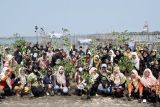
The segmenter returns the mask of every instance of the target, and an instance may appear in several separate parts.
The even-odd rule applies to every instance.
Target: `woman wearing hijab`
[[[110,64],[113,65],[114,59],[116,55],[115,54],[113,50],[109,50],[109,54],[108,52],[110,58],[109,59]]]
[[[100,77],[98,73],[97,72],[97,68],[96,67],[92,67],[89,71],[89,74],[91,78],[92,85],[89,91],[89,94],[92,96],[96,95],[98,86],[100,82]]]
[[[143,71],[147,68],[150,68],[152,66],[150,65],[151,59],[147,50],[144,50],[141,57],[140,58],[140,67],[141,71]]]
[[[14,56],[10,55],[6,56],[8,57],[6,61],[7,62],[8,60],[9,64],[9,65],[13,66],[17,65],[17,61],[15,60]]]
[[[146,68],[143,73],[143,75],[141,79],[141,82],[144,87],[142,88],[144,88],[143,91],[143,96],[145,100],[146,98],[148,102],[149,101],[154,102],[156,97],[155,91],[156,79],[153,75],[151,70],[148,68]]]
[[[157,52],[157,50],[152,50],[150,53],[151,62],[154,62],[152,61],[156,60]]]
[[[19,68],[19,73],[18,71],[19,74],[17,79],[16,80],[14,89],[16,93],[17,96],[21,96],[20,95],[22,96],[26,94],[29,94],[29,87],[27,85],[27,78],[25,72],[26,69],[24,67],[20,67],[22,68]]]
[[[82,73],[82,68],[77,66],[76,68],[76,72],[74,76],[74,80],[76,81],[76,87],[75,92],[76,90],[76,95],[81,96],[84,94],[84,89],[86,84],[84,78],[83,80],[81,73],[82,75],[81,71]]]
[[[111,73],[111,78],[110,78],[113,83],[112,88],[112,93],[114,97],[122,97],[123,96],[123,92],[125,88],[126,78],[123,73],[121,73],[119,68],[117,65],[116,67],[114,67],[112,75]]]
[[[100,59],[99,55],[96,55],[94,56],[89,68],[95,67],[95,68],[99,69],[100,65],[101,61],[100,63]]]
[[[13,86],[12,86],[14,82],[15,74],[13,73],[13,69],[12,69],[10,61],[5,61],[4,66],[0,75],[0,82],[1,80],[0,85],[1,89],[4,90],[6,96],[7,95],[11,95],[12,94],[11,90]]]
[[[8,95],[12,89],[11,80],[10,76],[11,76],[12,71],[9,71],[11,70],[7,67],[5,67],[1,70],[3,71],[0,73],[0,89],[2,93],[0,93],[1,94],[7,94]]]
[[[131,61],[134,66],[136,70],[139,70],[140,64],[140,60],[136,52],[132,52],[132,56]]]
[[[88,68],[91,62],[91,52],[89,51],[86,55],[84,63],[84,65]]]
[[[56,84],[54,88],[56,92],[60,92],[62,94],[68,94],[69,90],[67,86],[67,81],[65,73],[64,68],[63,66],[59,66],[58,71],[56,75]]]
[[[141,82],[140,81],[140,76],[139,76],[137,71],[136,70],[132,70],[131,73],[130,79],[131,78],[128,84],[128,91],[129,95],[127,96],[129,96],[129,100],[131,100],[131,97],[137,97],[142,98],[143,88],[143,86]]]
[[[117,64],[118,64],[122,56],[121,51],[120,50],[116,50],[115,55],[116,55],[114,59],[114,63]]]
[[[128,57],[130,60],[132,57],[132,55],[131,48],[128,47],[124,53],[124,56]]]
[[[156,85],[156,93],[157,97],[156,101],[157,103],[160,102],[160,72],[159,75]]]

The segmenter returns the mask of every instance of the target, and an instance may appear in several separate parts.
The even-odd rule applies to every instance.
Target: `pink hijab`
[[[141,83],[146,87],[151,87],[149,86],[155,85],[156,81],[156,79],[153,75],[151,70],[148,68],[146,68],[143,73],[143,75],[141,79]],[[149,77],[147,77],[145,76],[145,72],[146,72],[149,71],[150,75],[149,73]]]
[[[64,68],[63,66],[59,66],[58,71],[56,76],[57,82],[61,85],[65,86],[66,84],[66,80]],[[60,72],[63,71],[63,73],[61,75]]]

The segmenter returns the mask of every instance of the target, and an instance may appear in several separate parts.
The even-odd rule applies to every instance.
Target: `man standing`
[[[84,53],[83,49],[81,45],[79,48],[79,55],[81,56],[85,55],[85,51]]]
[[[20,64],[22,60],[22,55],[20,51],[20,46],[17,46],[16,51],[14,53],[15,60],[16,60],[18,64]]]

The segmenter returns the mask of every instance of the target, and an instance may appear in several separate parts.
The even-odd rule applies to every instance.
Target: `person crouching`
[[[143,102],[146,102],[146,100],[149,102],[155,102],[156,94],[155,89],[156,91],[155,87],[156,85],[156,81],[157,81],[155,77],[153,76],[152,71],[148,68],[146,68],[143,73],[143,75],[141,79],[141,82],[144,87],[143,88],[143,98],[144,98]]]
[[[11,76],[12,71],[9,71],[11,70],[7,67],[5,67],[1,70],[3,71],[0,73],[0,97],[4,97],[4,95],[11,94],[12,87],[11,82],[10,76]]]
[[[111,78],[110,78],[113,84],[112,85],[112,93],[113,97],[123,97],[123,93],[125,88],[126,78],[123,73],[121,73],[119,68],[117,65],[116,67],[114,67],[112,75],[111,73]]]
[[[30,74],[29,74],[28,78],[27,78],[30,85],[32,94],[36,97],[39,97],[44,95],[44,88],[42,87],[41,78],[42,78],[40,73],[39,72],[37,67],[36,66],[32,68],[32,71],[34,71]]]
[[[54,80],[54,76],[52,74],[52,69],[51,68],[47,68],[49,69],[46,71],[48,71],[46,75],[43,79],[43,83],[45,88],[46,95],[50,95],[53,96],[54,94],[53,86],[54,86],[55,81]]]
[[[56,84],[54,88],[55,92],[59,94],[60,93],[62,95],[67,95],[69,91],[68,87],[67,86],[67,82],[65,73],[64,68],[63,66],[59,66],[58,71],[56,75]]]
[[[131,76],[130,77],[131,79],[128,84],[128,100],[131,101],[131,97],[135,97],[133,98],[139,97],[140,98],[139,101],[139,103],[142,97],[143,90],[143,86],[141,82],[140,81],[140,76],[139,76],[137,71],[133,69],[131,72]]]
[[[85,81],[82,77],[82,72],[81,74],[82,68],[80,67],[76,67],[76,72],[74,76],[74,79],[76,83],[76,86],[75,91],[76,95],[81,96],[84,94],[85,94],[85,88],[84,90],[86,83],[85,85]]]
[[[27,83],[27,78],[25,74],[25,70],[27,70],[23,67],[22,67],[20,68],[19,69],[19,74],[17,80],[16,78],[16,83],[14,88],[14,92],[15,91],[17,96],[21,96],[29,94],[30,89],[29,88],[28,84]]]
[[[97,92],[98,86],[100,83],[100,77],[98,73],[97,72],[97,68],[96,67],[92,67],[89,71],[89,75],[91,76],[91,82],[92,80],[91,84],[92,83],[88,93],[88,96],[94,96],[94,95],[98,96]]]

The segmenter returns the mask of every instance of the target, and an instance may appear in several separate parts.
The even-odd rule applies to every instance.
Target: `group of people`
[[[13,53],[10,52],[10,48],[6,47],[1,57],[1,62],[2,70],[0,73],[0,95],[1,97],[13,95],[20,96],[28,95],[37,97],[47,95],[68,95],[75,94],[79,96],[87,95],[87,99],[93,96],[110,96],[114,98],[127,96],[129,101],[134,98],[138,99],[139,102],[143,101],[154,102],[160,102],[160,59],[157,58],[157,51],[155,50],[150,51],[146,48],[133,50],[127,45],[119,49],[113,49],[111,44],[105,47],[97,46],[96,49],[98,53],[95,56],[92,52],[92,49],[88,48],[84,52],[82,45],[77,50],[74,44],[68,53],[63,50],[65,49],[54,49],[50,42],[44,47],[43,45],[39,46],[38,44],[33,45],[29,44],[25,47],[18,46]],[[119,64],[122,57],[127,57],[134,67],[134,69],[128,72],[131,74],[127,75],[120,70]],[[74,70],[73,75],[66,73],[66,69],[64,65],[59,65],[58,62],[60,61],[68,61],[72,65]],[[56,71],[52,68],[58,65],[58,69]],[[84,73],[89,75],[87,79],[83,74]],[[71,89],[75,89],[74,93],[71,93]]]

